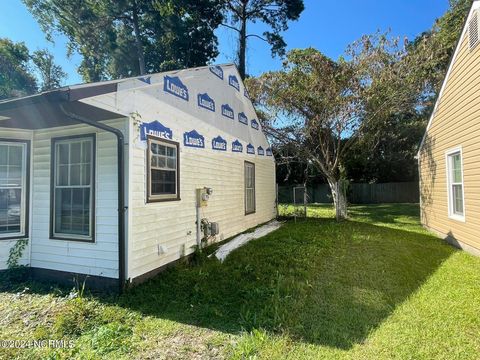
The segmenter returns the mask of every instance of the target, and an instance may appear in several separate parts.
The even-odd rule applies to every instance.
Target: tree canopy
[[[249,38],[254,37],[264,41],[270,45],[272,56],[280,55],[281,56],[285,55],[285,50],[286,44],[281,33],[288,29],[288,21],[297,20],[304,9],[304,5],[303,0],[223,0],[224,6],[225,21],[223,25],[237,32],[239,40],[237,56],[238,66],[241,77],[245,80],[246,72],[246,63],[247,41]],[[249,22],[254,23],[258,21],[262,22],[268,26],[271,30],[266,31],[260,36],[259,34],[249,33],[247,27]]]
[[[6,38],[0,38],[0,100],[34,94],[38,90],[43,91],[52,89],[60,86],[66,76],[61,67],[54,63],[53,55],[44,49],[37,50],[31,54],[25,43],[21,42],[16,43]]]
[[[68,39],[69,52],[77,51],[83,58],[79,71],[85,81],[94,81],[131,76],[174,69],[204,65],[218,55],[217,39],[214,33],[222,18],[219,0],[89,0],[81,1],[59,0],[23,0],[50,40],[55,32],[64,34]]]
[[[5,38],[0,38],[0,99],[15,97],[32,94],[37,90],[36,78],[32,75],[29,62],[30,60],[29,50],[23,42],[19,43],[15,43],[10,40]]]

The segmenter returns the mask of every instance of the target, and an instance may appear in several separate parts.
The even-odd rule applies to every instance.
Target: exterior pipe
[[[61,111],[69,118],[75,121],[89,125],[114,134],[117,138],[118,186],[118,252],[119,274],[119,293],[123,292],[125,283],[125,215],[126,208],[125,205],[125,181],[124,177],[125,173],[124,158],[124,146],[125,140],[124,135],[120,130],[96,121],[91,120],[70,112],[64,108],[63,104],[60,104]]]

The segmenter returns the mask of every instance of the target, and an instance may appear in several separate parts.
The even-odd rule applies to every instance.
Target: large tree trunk
[[[244,16],[241,20],[241,24],[239,40],[238,63],[239,61],[239,72],[242,79],[243,80],[245,79],[246,73],[246,59],[247,37],[247,31],[246,26],[247,28],[247,21],[245,12],[246,10],[245,8],[243,12]]]
[[[144,75],[146,74],[146,70],[144,53],[141,36],[140,35],[139,25],[138,12],[136,1],[134,1],[133,4],[133,12],[132,16],[135,40],[136,47],[139,64],[139,69],[140,75]]]
[[[347,203],[346,192],[341,183],[341,181],[332,178],[327,180],[331,191],[334,203],[335,213],[337,221],[342,220],[347,218]]]

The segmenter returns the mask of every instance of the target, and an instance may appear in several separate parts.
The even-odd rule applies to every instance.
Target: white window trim
[[[20,232],[14,233],[8,233],[0,234],[0,240],[3,240],[19,238],[28,237],[27,230],[27,207],[29,206],[28,199],[28,190],[27,177],[28,171],[27,167],[29,162],[28,159],[29,155],[29,149],[27,141],[18,140],[1,140],[0,144],[9,146],[16,145],[21,145],[23,154],[22,171],[22,186],[21,184],[22,194],[20,206]]]
[[[463,152],[462,145],[454,148],[448,149],[445,153],[446,176],[447,190],[448,216],[450,219],[462,222],[466,222],[466,215],[465,196],[464,173]],[[463,211],[463,215],[460,215],[453,213],[453,197],[451,177],[450,164],[449,157],[455,154],[460,153],[461,172],[462,180],[462,197]]]

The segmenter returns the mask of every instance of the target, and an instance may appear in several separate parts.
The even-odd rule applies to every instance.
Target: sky
[[[318,49],[328,56],[335,59],[343,53],[347,45],[366,34],[389,30],[392,35],[411,39],[421,32],[430,28],[436,18],[440,17],[448,8],[448,0],[305,0],[305,9],[298,21],[290,23],[289,30],[284,33],[287,49],[313,47]],[[82,81],[76,70],[81,61],[81,57],[77,53],[68,59],[65,36],[57,35],[52,43],[47,41],[44,34],[34,19],[20,0],[0,0],[2,7],[0,14],[0,37],[6,37],[16,41],[23,41],[31,51],[42,48],[47,48],[54,54],[56,62],[61,65],[68,76],[64,85],[81,83]],[[271,56],[269,48],[263,41],[251,37],[248,44],[247,73],[256,76],[266,71],[280,69],[282,60]],[[220,53],[214,63],[232,63],[237,45],[234,31],[220,27],[216,32],[219,39]],[[249,25],[249,33],[261,34],[265,29],[260,23]]]

